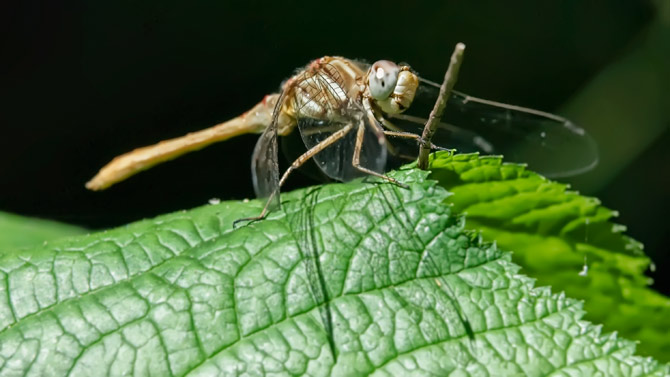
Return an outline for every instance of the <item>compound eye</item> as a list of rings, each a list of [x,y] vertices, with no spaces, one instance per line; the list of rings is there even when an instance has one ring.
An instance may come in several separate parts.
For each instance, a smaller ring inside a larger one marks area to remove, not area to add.
[[[387,99],[393,92],[397,83],[400,70],[396,64],[390,61],[384,60],[380,60],[373,64],[368,74],[368,80],[370,93],[374,99],[379,100]]]

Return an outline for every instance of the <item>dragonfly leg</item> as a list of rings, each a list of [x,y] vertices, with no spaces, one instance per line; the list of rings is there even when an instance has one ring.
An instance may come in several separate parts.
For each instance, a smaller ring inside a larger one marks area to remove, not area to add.
[[[361,122],[358,127],[356,138],[356,142],[355,147],[352,163],[353,166],[360,171],[373,176],[380,178],[404,188],[409,188],[409,186],[400,182],[395,179],[366,168],[360,165],[360,156],[362,148],[364,138],[365,128],[365,123]]]
[[[261,212],[258,216],[238,219],[233,222],[233,228],[236,228],[237,224],[241,222],[252,222],[264,219],[267,215],[269,211],[269,208],[274,199],[275,195],[277,194],[278,190],[274,190],[270,195],[262,211]]]
[[[346,135],[350,131],[353,129],[353,125],[349,124],[331,135],[297,158],[283,174],[279,182],[277,189],[271,193],[260,215],[259,216],[239,219],[234,221],[233,226],[234,226],[240,222],[247,221],[255,221],[264,219],[268,214],[270,206],[278,193],[279,189],[285,182],[291,173],[297,169],[311,158]]]
[[[343,137],[350,131],[352,130],[353,126],[352,124],[349,124],[344,127],[330,135],[330,136],[323,140],[303,154],[296,159],[283,174],[279,182],[280,187],[284,184],[290,174],[291,173],[317,154]]]
[[[387,129],[402,132],[402,129],[396,126],[392,123],[383,117],[383,116],[373,109],[369,102],[369,99],[365,98],[364,101],[364,106],[366,110],[368,118],[370,122],[376,125],[378,130],[383,133]],[[415,160],[415,156],[406,155],[401,153],[397,151],[395,147],[387,140],[387,146],[388,152],[397,157],[411,161]]]
[[[399,127],[394,124],[385,118],[380,114],[373,110],[370,111],[373,113],[375,119],[385,128],[389,130],[395,131],[402,132],[402,128]]]
[[[384,130],[384,134],[387,136],[404,138],[408,138],[416,140],[420,144],[424,142],[423,138],[419,135],[410,132],[390,131]],[[451,150],[449,149],[435,145],[431,141],[430,146],[431,149],[449,151]]]
[[[364,102],[367,113],[368,111],[368,116],[375,120],[382,130],[386,136],[416,139],[419,145],[423,144],[423,138],[419,135],[409,132],[402,131],[402,129],[391,122],[373,108],[368,102]],[[414,160],[415,157],[399,154],[395,151],[393,147],[389,144],[388,148],[389,152],[399,157]],[[448,150],[448,149],[434,145],[435,144],[430,143],[431,149],[440,150]]]

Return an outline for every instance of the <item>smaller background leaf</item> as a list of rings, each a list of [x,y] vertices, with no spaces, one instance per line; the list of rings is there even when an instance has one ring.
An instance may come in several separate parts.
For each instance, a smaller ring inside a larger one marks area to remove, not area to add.
[[[643,274],[653,264],[644,253],[640,243],[623,234],[625,227],[611,222],[616,212],[601,206],[599,201],[568,190],[569,186],[548,180],[537,174],[526,170],[523,165],[503,163],[500,157],[491,156],[481,157],[476,154],[450,155],[446,153],[436,153],[431,162],[432,177],[453,194],[447,199],[456,212],[467,214],[467,228],[481,231],[486,240],[496,242],[502,249],[513,250],[513,260],[522,266],[526,274],[537,279],[539,285],[547,285],[558,291],[565,291],[568,295],[585,301],[586,319],[603,324],[606,331],[617,331],[626,338],[639,340],[638,350],[640,354],[653,356],[663,361],[670,361],[670,338],[667,334],[670,323],[670,299],[649,288],[650,279]]]
[[[30,247],[47,241],[70,236],[84,234],[87,230],[73,225],[65,224],[53,221],[21,216],[4,212],[0,212],[0,249],[3,253],[11,249]]]

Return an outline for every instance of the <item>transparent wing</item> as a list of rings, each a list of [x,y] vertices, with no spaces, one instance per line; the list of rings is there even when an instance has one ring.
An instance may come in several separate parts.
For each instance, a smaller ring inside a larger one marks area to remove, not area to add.
[[[281,154],[283,154],[284,160],[290,163],[294,161],[307,151],[305,145],[301,137],[300,132],[292,132],[289,134],[279,138],[279,146]],[[311,159],[305,162],[297,171],[301,174],[317,182],[324,183],[330,182],[333,180],[329,177],[319,168],[314,160]]]
[[[370,124],[365,117],[361,119],[350,119],[355,127],[336,142],[314,156],[315,163],[325,174],[334,179],[342,181],[346,181],[366,175],[352,166],[356,143],[358,122],[363,122],[365,129],[363,142],[360,157],[360,165],[376,172],[383,173],[386,165],[387,151],[384,136],[375,125]],[[298,120],[298,125],[303,142],[308,149],[312,148],[331,135],[345,127],[348,123],[344,123],[312,118],[302,118]]]
[[[477,98],[454,90],[449,100],[442,121],[433,140],[434,144],[466,153],[478,151],[487,154],[500,154],[505,156],[506,161],[526,163],[533,169],[549,177],[564,177],[582,173],[595,167],[598,161],[598,152],[596,143],[584,130],[568,120],[559,116],[539,111]],[[411,132],[420,133],[438,95],[439,85],[422,79],[416,99],[406,113],[391,119],[393,123]]]
[[[280,203],[279,192],[279,168],[278,163],[277,120],[284,96],[283,93],[278,100],[273,113],[273,120],[261,135],[256,143],[252,157],[252,177],[255,194],[259,198],[271,198],[267,208],[269,210],[273,210],[279,207]]]

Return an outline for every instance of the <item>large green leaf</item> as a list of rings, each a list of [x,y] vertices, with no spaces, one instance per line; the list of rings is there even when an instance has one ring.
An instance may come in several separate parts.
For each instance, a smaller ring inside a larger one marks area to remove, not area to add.
[[[16,248],[22,248],[41,244],[46,241],[85,233],[86,230],[75,226],[52,221],[33,218],[16,215],[4,212],[0,212],[0,252]]]
[[[502,163],[499,157],[480,157],[475,154],[453,156],[444,153],[435,155],[431,165],[434,179],[453,194],[447,200],[456,212],[467,214],[467,228],[479,230],[487,241],[495,241],[499,247],[513,251],[513,261],[523,266],[523,272],[536,279],[540,285],[547,285],[558,291],[565,291],[568,295],[585,301],[586,319],[603,324],[606,331],[617,331],[625,337],[641,341],[638,348],[640,354],[653,356],[664,361],[670,361],[670,299],[648,288],[649,279],[643,275],[651,263],[642,250],[642,245],[622,233],[625,228],[610,221],[617,213],[601,206],[597,199],[585,197],[567,190],[566,185],[553,182],[525,169],[523,165]]]
[[[283,208],[266,219],[233,230],[232,220],[258,214],[262,202],[226,202],[145,221],[107,232],[69,239],[0,258],[0,375],[262,375],[526,375],[668,375],[668,367],[634,355],[635,343],[601,333],[599,328],[581,320],[582,303],[534,286],[532,280],[519,274],[507,255],[464,228],[463,217],[455,216],[444,202],[448,192],[425,179],[425,172],[410,170],[392,174],[410,186],[407,190],[388,184],[357,182],[316,187],[283,195]]]

